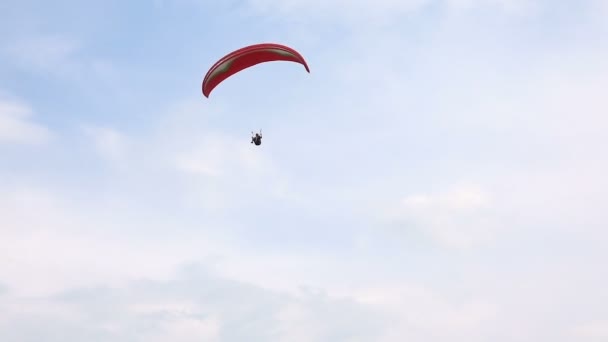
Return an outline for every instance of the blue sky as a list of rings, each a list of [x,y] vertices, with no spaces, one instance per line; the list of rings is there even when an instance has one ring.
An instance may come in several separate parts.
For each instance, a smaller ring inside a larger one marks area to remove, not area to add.
[[[74,2],[21,1],[3,3],[0,13],[0,340],[5,341],[419,341],[605,341],[608,337],[608,271],[606,195],[608,107],[608,2],[600,0],[562,1],[524,0],[407,0],[401,1],[289,0],[207,1],[185,0]],[[293,63],[267,63],[238,74],[217,87],[208,100],[201,95],[200,83],[208,68],[221,56],[244,45],[270,41],[290,45],[303,53],[312,73]],[[249,132],[263,128],[264,144],[258,148],[249,144]]]

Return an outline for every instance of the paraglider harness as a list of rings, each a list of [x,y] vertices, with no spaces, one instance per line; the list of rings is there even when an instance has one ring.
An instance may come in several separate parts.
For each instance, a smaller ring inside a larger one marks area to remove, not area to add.
[[[260,133],[255,133],[255,136],[254,136],[252,131],[252,139],[251,143],[254,143],[256,145],[261,145],[262,135],[261,131],[260,129]]]

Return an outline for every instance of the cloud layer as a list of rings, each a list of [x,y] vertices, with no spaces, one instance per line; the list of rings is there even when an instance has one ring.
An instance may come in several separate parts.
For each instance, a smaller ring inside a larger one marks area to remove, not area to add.
[[[241,2],[158,1],[147,6],[111,3],[94,7],[106,20],[85,17],[90,11],[62,1],[66,17],[41,16],[22,4],[9,4],[11,13],[37,25],[15,26],[0,54],[1,87],[14,96],[0,99],[0,339],[10,341],[381,341],[600,341],[606,337],[608,275],[604,271],[607,217],[606,205],[608,160],[605,155],[608,103],[604,95],[608,85],[605,13],[599,0],[567,5],[546,1],[307,1],[252,0]],[[210,100],[200,96],[200,77],[216,57],[251,40],[282,40],[303,51],[314,72],[307,74],[289,64],[262,65],[226,81]],[[263,146],[249,145],[249,131],[264,128]]]

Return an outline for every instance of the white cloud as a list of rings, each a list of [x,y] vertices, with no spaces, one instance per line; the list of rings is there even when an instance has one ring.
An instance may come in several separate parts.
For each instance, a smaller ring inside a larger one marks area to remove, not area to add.
[[[184,317],[161,322],[160,328],[163,332],[156,334],[149,334],[147,341],[154,341],[162,342],[170,340],[172,341],[189,342],[210,342],[221,341],[221,321],[217,318],[213,317],[205,318],[194,318]]]
[[[221,242],[207,235],[207,231],[194,230],[195,238],[185,238],[181,235],[176,235],[172,226],[158,222],[161,215],[138,217],[134,206],[127,206],[126,210],[116,210],[117,206],[105,203],[94,193],[88,194],[86,203],[59,196],[48,190],[31,187],[4,185],[0,190],[0,267],[3,277],[0,281],[14,291],[16,295],[43,296],[69,287],[90,286],[101,283],[108,286],[119,285],[134,277],[147,277],[153,279],[163,279],[176,265],[191,260],[204,260],[223,250],[231,250]],[[143,239],[133,231],[143,231],[147,238]],[[163,232],[161,238],[153,238],[159,230]]]
[[[317,340],[335,340],[335,336],[351,336],[363,341],[373,341],[382,323],[362,306],[349,299],[337,299],[313,294],[289,295],[267,290],[245,283],[237,282],[205,271],[191,268],[165,281],[149,280],[133,281],[119,287],[91,287],[67,289],[56,294],[44,297],[13,297],[1,300],[0,334],[19,341],[33,339],[43,331],[49,336],[64,336],[63,340],[80,340],[86,335],[105,336],[114,341],[130,341],[144,339],[148,341],[243,341],[303,341],[311,335]],[[296,307],[299,314],[288,314]],[[184,302],[186,306],[173,304]]]
[[[387,15],[392,13],[393,15],[412,10],[417,9],[429,2],[429,0],[382,0],[374,3],[364,0],[356,0],[352,1],[344,0],[333,0],[327,1],[317,0],[313,1],[293,0],[288,1],[266,0],[249,0],[249,3],[254,7],[266,13],[291,14],[327,16],[328,15],[337,15],[341,17],[359,16],[365,14],[370,17]]]
[[[379,341],[422,340],[436,341],[455,340],[482,341],[491,329],[490,325],[495,322],[499,311],[497,304],[483,299],[469,299],[465,301],[451,301],[425,287],[404,284],[399,287],[371,287],[360,291],[356,298],[381,312],[391,314],[384,317],[392,323],[384,332],[384,337]]]
[[[449,247],[462,248],[468,248],[480,243],[491,242],[496,224],[487,213],[492,207],[491,197],[478,186],[470,185],[464,185],[455,187],[444,192],[425,194],[416,194],[406,196],[390,215],[392,220],[400,223],[401,229],[408,229],[420,230],[428,234],[439,243]]]
[[[516,14],[524,14],[534,10],[536,6],[539,1],[537,0],[445,0],[452,8],[459,9],[471,9],[477,7],[488,6],[493,7],[497,7],[509,13]]]
[[[57,70],[64,71],[67,65],[72,63],[74,55],[79,49],[80,45],[73,39],[62,35],[52,34],[47,34],[21,38],[6,46],[2,51],[8,55],[19,65],[25,68],[31,68],[55,73]]]
[[[576,338],[582,341],[603,341],[608,340],[608,320],[598,320],[583,324],[582,324],[575,328],[572,332]]]
[[[99,154],[106,159],[113,161],[120,161],[127,157],[129,143],[127,137],[123,134],[115,129],[106,127],[84,126],[84,131],[89,137],[93,139],[94,144]]]
[[[251,173],[260,174],[264,172],[270,172],[273,166],[271,162],[264,152],[259,148],[250,146],[245,138],[239,140],[231,138],[214,135],[209,135],[191,150],[184,152],[177,157],[177,168],[185,172],[210,176],[218,176],[237,173]]]
[[[116,86],[120,81],[121,74],[113,63],[106,59],[88,55],[86,48],[82,42],[74,36],[67,34],[39,33],[23,36],[16,36],[0,49],[0,55],[5,55],[10,67],[28,73],[39,75],[50,75],[58,79],[81,82],[88,88],[104,87],[103,91],[109,92],[116,92]]]
[[[30,117],[33,115],[33,110],[26,104],[12,100],[6,100],[0,99],[0,143],[33,144],[39,144],[47,142],[51,136],[50,131],[45,127],[32,121]]]
[[[249,207],[252,193],[259,199],[271,197],[275,198],[292,199],[296,197],[291,191],[289,178],[274,159],[273,146],[265,142],[260,147],[250,143],[250,132],[244,132],[238,136],[221,132],[207,123],[212,119],[234,115],[233,108],[222,107],[214,102],[204,105],[198,96],[196,100],[182,101],[169,107],[163,114],[158,124],[158,131],[154,132],[151,138],[155,142],[146,147],[155,146],[157,160],[161,160],[162,167],[177,173],[184,184],[188,184],[185,191],[189,202],[213,210],[221,210],[242,205]]]
[[[208,209],[217,211],[242,206],[248,207],[253,196],[259,201],[265,198],[280,198],[286,200],[296,198],[290,190],[289,182],[264,149],[250,144],[246,135],[241,139],[206,132],[205,137],[191,143],[191,147],[173,149],[167,153],[168,158],[173,157],[173,165],[190,185],[186,191],[191,203],[196,203]]]
[[[104,339],[115,341],[193,340],[336,341],[350,337],[359,341],[536,341],[560,329],[553,317],[570,315],[563,303],[586,296],[576,292],[586,285],[581,278],[592,274],[596,290],[606,279],[596,271],[605,252],[588,248],[601,233],[606,217],[602,200],[606,194],[604,145],[606,76],[601,73],[602,58],[569,60],[561,52],[539,62],[538,56],[508,71],[495,57],[503,52],[518,51],[523,46],[499,40],[504,50],[485,55],[488,45],[473,34],[480,26],[458,31],[458,21],[443,28],[456,34],[436,33],[420,47],[416,42],[384,59],[386,49],[404,40],[396,33],[379,36],[377,44],[356,50],[370,55],[352,54],[342,76],[354,87],[333,86],[332,101],[350,103],[350,108],[337,106],[332,113],[322,101],[307,100],[319,115],[301,115],[315,134],[314,142],[281,151],[277,139],[258,148],[250,145],[246,132],[237,138],[214,133],[213,124],[230,122],[234,116],[217,115],[217,100],[206,107],[198,100],[165,116],[173,121],[159,123],[160,134],[142,138],[141,146],[115,129],[89,127],[88,132],[100,154],[113,160],[131,160],[133,174],[112,173],[112,181],[100,185],[108,194],[108,203],[101,203],[94,190],[79,204],[32,189],[0,192],[0,267],[7,290],[0,295],[0,335],[16,341]],[[271,232],[282,224],[321,212],[343,213],[352,221],[363,222],[369,205],[381,206],[393,195],[405,195],[391,213],[402,229],[418,229],[445,247],[468,248],[492,241],[499,221],[513,229],[491,249],[470,249],[467,258],[450,250],[429,248],[423,243],[407,249],[370,227],[369,256],[349,245],[356,229],[324,220],[311,227],[313,243],[286,245]],[[253,192],[269,205],[258,212],[269,220],[249,222],[243,211],[232,211],[250,232],[227,243],[213,235],[231,229],[226,221],[207,222],[208,211],[197,210],[186,220],[180,185],[197,200],[203,197],[206,206],[251,208],[252,202],[238,200]],[[380,2],[375,10],[360,2],[258,2],[269,11],[276,5],[286,14],[313,16],[316,5],[331,19],[342,5],[350,18],[363,18],[369,10],[377,19],[413,9],[424,2]],[[179,264],[218,256],[216,267],[224,277],[175,279],[170,272]],[[605,338],[604,320],[577,328],[578,340]],[[296,179],[303,196],[317,203],[306,208],[295,202],[266,202],[266,198],[293,198],[291,180]],[[120,189],[125,211],[116,210],[113,185],[132,180],[142,187]],[[517,11],[522,2],[466,1],[465,8],[482,4]],[[298,136],[300,127],[288,126],[301,114],[290,111],[282,117],[285,136]],[[451,184],[465,173],[482,184],[434,188],[431,184]],[[366,128],[370,139],[360,145],[341,134]],[[75,288],[69,304],[39,297]],[[552,249],[574,256],[568,267],[556,261]],[[374,84],[368,96],[354,97],[361,84]],[[593,311],[604,304],[580,304],[574,312]],[[297,293],[301,284],[323,289],[314,294]],[[555,227],[571,223],[573,235],[564,234]],[[152,198],[128,192],[147,188]],[[564,250],[555,240],[576,240]],[[496,210],[509,213],[503,222],[494,216]],[[113,288],[86,290],[78,287],[98,285]],[[499,290],[485,287],[490,282],[502,283]],[[412,64],[402,63],[407,56],[415,56]],[[556,269],[550,277],[542,272],[549,268]],[[571,67],[578,62],[589,68]],[[139,208],[129,204],[139,200]]]
[[[291,294],[266,289],[244,282],[238,282],[198,268],[188,267],[179,274],[162,281],[149,279],[129,282],[114,288],[100,287],[73,288],[45,297],[12,297],[1,306],[0,333],[8,328],[14,339],[21,340],[42,329],[55,336],[55,327],[63,327],[66,340],[77,340],[87,332],[121,341],[144,339],[150,341],[170,340],[187,342],[196,339],[206,341],[323,341],[334,341],[338,340],[396,342],[406,339],[432,341],[443,341],[457,339],[473,341],[485,341],[490,335],[496,321],[497,306],[484,300],[470,299],[463,301],[451,301],[425,288],[408,286],[367,288],[350,294],[337,296],[330,292],[305,290]],[[81,329],[65,329],[78,325]],[[49,320],[54,324],[46,325]]]
[[[593,13],[592,14],[593,18],[597,20],[602,27],[607,27],[606,24],[606,19],[608,16],[608,1],[606,0],[591,0]]]
[[[339,21],[346,21],[356,25],[362,25],[370,29],[366,24],[376,23],[380,24],[390,22],[405,15],[422,9],[426,6],[438,3],[451,9],[462,10],[467,10],[480,7],[490,7],[497,8],[506,13],[515,14],[527,14],[535,8],[536,0],[381,0],[377,1],[357,0],[314,0],[310,1],[302,0],[248,0],[248,4],[256,11],[269,15],[281,17],[286,16],[297,22],[311,18],[329,21],[336,25]],[[359,27],[362,31],[364,27]]]

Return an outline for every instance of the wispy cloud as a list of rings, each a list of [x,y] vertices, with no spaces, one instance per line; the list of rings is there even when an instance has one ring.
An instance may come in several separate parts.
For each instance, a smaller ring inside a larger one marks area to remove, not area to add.
[[[272,0],[248,0],[247,2],[254,11],[277,18],[286,17],[296,21],[318,20],[326,21],[335,25],[341,22],[346,22],[355,26],[359,25],[380,24],[384,25],[389,22],[393,22],[410,14],[423,10],[427,7],[436,5],[445,7],[450,10],[456,10],[460,11],[481,8],[492,8],[508,14],[530,14],[536,7],[536,0],[405,0],[401,1],[389,0],[382,0],[374,2],[359,0],[350,1],[342,0],[316,1],[292,0],[288,1]],[[367,26],[368,31],[375,27]],[[359,27],[360,31],[366,31]]]
[[[77,41],[64,35],[51,34],[41,35],[21,37],[5,46],[2,51],[9,56],[18,65],[23,68],[55,73],[58,70],[65,71],[66,67],[73,62],[74,55],[81,47]]]
[[[377,2],[373,4],[367,1],[356,0],[354,1],[336,0],[326,1],[309,1],[295,0],[283,2],[274,0],[248,0],[249,4],[253,7],[267,14],[277,14],[284,15],[286,14],[294,16],[309,15],[321,17],[355,18],[394,15],[413,10],[418,9],[430,2],[429,0],[407,0],[403,1],[383,0]]]
[[[501,9],[510,14],[521,14],[530,13],[538,5],[539,1],[537,0],[448,0],[445,2],[455,9],[472,9],[476,7],[492,7]]]
[[[73,82],[81,82],[92,88],[109,84],[116,85],[120,76],[115,66],[110,60],[96,56],[91,53],[90,47],[75,35],[46,33],[31,33],[23,36],[16,36],[0,49],[0,56],[4,56],[9,66],[26,74],[40,76],[50,76],[57,80]],[[103,90],[108,91],[112,86]]]
[[[108,160],[117,162],[122,160],[128,156],[129,143],[128,138],[123,134],[115,129],[106,127],[84,126],[83,130],[86,135],[91,138],[96,149],[100,155]]]
[[[33,109],[23,102],[10,99],[4,99],[0,98],[0,143],[23,144],[40,144],[48,142],[52,136],[50,130],[44,126],[31,120],[34,113]]]
[[[481,333],[489,330],[487,326],[497,319],[500,308],[499,304],[480,298],[475,298],[459,303],[451,300],[425,287],[404,284],[400,287],[369,288],[358,293],[359,300],[386,314],[391,314],[385,318],[391,322],[380,341],[397,341],[403,338],[412,339],[424,339],[432,341],[441,341],[454,339],[481,340],[477,336]]]
[[[0,296],[1,296],[8,292],[9,290],[9,289],[6,285],[2,284],[0,284]]]
[[[181,171],[197,174],[213,176],[218,176],[236,172],[241,173],[253,173],[260,174],[264,172],[270,172],[273,165],[263,151],[254,151],[247,143],[246,136],[238,140],[233,138],[208,135],[198,145],[194,145],[191,151],[186,151],[181,155],[176,158],[177,166]]]
[[[489,211],[492,207],[491,197],[482,189],[478,186],[463,185],[448,189],[444,192],[425,194],[417,194],[406,196],[391,214],[391,220],[399,221],[402,229],[412,230],[420,230],[446,247],[463,248],[468,248],[478,244],[492,241],[493,232],[497,228],[496,224],[489,215]]]
[[[34,300],[29,298],[10,302],[8,308],[22,305],[21,310],[5,312],[4,319],[0,323],[0,332],[14,340],[31,340],[43,333],[47,336],[61,336],[67,340],[79,340],[92,333],[97,336],[106,336],[114,341],[131,341],[141,339],[156,341],[166,339],[181,341],[199,341],[205,337],[210,341],[284,341],[331,340],[338,336],[348,336],[360,339],[373,340],[382,325],[371,311],[351,300],[304,293],[299,296],[286,295],[279,292],[271,291],[245,283],[236,282],[206,271],[189,268],[167,281],[144,280],[131,282],[121,287],[92,287],[70,289],[52,296]]]
[[[82,340],[338,341],[546,341],[601,340],[604,336],[606,298],[599,295],[608,284],[601,262],[605,260],[607,171],[606,130],[606,21],[582,19],[605,17],[600,0],[563,3],[541,0],[284,1],[268,0],[222,2],[166,0],[143,5],[124,2],[96,7],[105,22],[68,20],[91,13],[89,8],[56,9],[57,15],[44,17],[46,2],[29,18],[27,35],[4,34],[0,70],[10,88],[28,102],[3,100],[0,113],[0,142],[12,144],[10,157],[18,163],[0,163],[0,281],[8,290],[0,294],[0,336],[9,341]],[[200,80],[209,62],[240,42],[278,39],[302,48],[314,71],[294,88],[276,89],[293,84],[280,64],[267,64],[238,75],[212,100],[200,95]],[[18,143],[47,143],[53,132],[58,141],[41,156]],[[268,140],[260,147],[249,144],[249,130],[263,128]],[[53,112],[52,132],[39,123],[42,108]],[[14,13],[29,12],[29,4],[14,3]]]
[[[587,341],[600,341],[608,339],[608,320],[598,320],[588,323],[579,325],[578,327],[574,328],[572,332],[575,338],[580,339]]]

